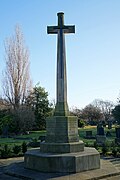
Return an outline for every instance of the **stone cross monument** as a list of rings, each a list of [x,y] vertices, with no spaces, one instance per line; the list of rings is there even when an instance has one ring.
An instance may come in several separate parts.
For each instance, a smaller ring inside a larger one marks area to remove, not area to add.
[[[66,59],[65,42],[65,34],[68,33],[75,33],[75,26],[65,26],[64,23],[64,12],[63,14],[62,12],[57,14],[58,16],[58,26],[48,26],[47,29],[47,33],[50,34],[58,34],[57,52],[57,97],[57,101],[55,109],[55,111],[54,115],[57,116],[68,116],[69,114],[68,106],[67,101],[67,82],[66,65]]]
[[[84,143],[81,141],[79,141],[78,130],[78,122],[76,117],[74,116],[69,116],[69,111],[67,101],[67,82],[66,67],[66,63],[65,42],[65,34],[68,33],[75,33],[75,26],[65,26],[64,23],[64,13],[61,12],[57,14],[58,16],[58,26],[48,26],[47,29],[47,33],[50,34],[57,34],[58,36],[57,49],[57,100],[55,108],[54,116],[47,119],[46,122],[46,127],[47,131],[46,142],[42,144],[41,145],[41,151],[46,152],[48,152],[48,148],[50,152],[70,152],[74,151],[72,150],[73,148],[75,152],[84,149]]]
[[[26,168],[44,172],[79,172],[92,169],[96,169],[100,167],[100,158],[99,154],[96,149],[92,148],[88,148],[84,147],[84,143],[79,140],[78,129],[78,122],[77,117],[69,115],[69,111],[67,101],[67,85],[66,66],[65,43],[65,33],[75,33],[75,26],[64,26],[64,13],[61,12],[56,15],[58,15],[58,26],[48,26],[47,29],[48,34],[57,34],[58,38],[57,47],[57,100],[55,108],[55,111],[53,116],[46,119],[46,135],[45,142],[41,142],[40,149],[33,150],[25,152],[25,166]]]

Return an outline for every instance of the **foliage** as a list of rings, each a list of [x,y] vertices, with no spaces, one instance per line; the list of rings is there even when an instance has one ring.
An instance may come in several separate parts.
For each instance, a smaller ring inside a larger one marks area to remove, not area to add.
[[[95,140],[94,144],[94,148],[98,150],[98,144]]]
[[[113,117],[114,115],[115,120],[117,120],[117,122],[120,126],[120,104],[119,104],[116,106],[115,107],[112,111]]]
[[[13,149],[12,149],[14,154],[16,154],[16,155],[20,153],[21,149],[21,146],[17,145],[14,145]]]
[[[32,141],[27,145],[34,148],[36,147],[40,147],[40,143],[37,138],[33,138]]]
[[[82,128],[86,125],[85,124],[84,120],[78,119],[78,127]]]
[[[87,119],[90,125],[95,125],[97,122],[101,117],[101,110],[99,108],[92,106],[94,105],[89,104],[89,105],[85,107],[82,111],[82,116],[86,119]]]
[[[22,144],[22,149],[23,155],[27,150],[27,143],[24,141]]]
[[[35,125],[35,119],[34,112],[31,107],[29,107],[25,105],[20,105],[22,106],[18,106],[20,107],[12,111],[14,127],[14,131],[17,135],[19,133],[23,133],[23,134],[27,132],[25,131],[29,131],[32,130],[34,125]]]
[[[33,110],[35,115],[36,128],[39,129],[45,129],[45,122],[46,116],[47,118],[50,114],[52,110],[52,109],[49,102],[48,97],[48,92],[44,91],[46,90],[40,86],[39,85],[38,83],[33,89],[34,90],[30,92],[30,94],[27,99],[26,104],[31,107],[32,107]]]
[[[103,144],[102,149],[102,153],[103,155],[107,155],[107,154],[109,150],[109,146],[108,142],[107,142]]]
[[[10,109],[4,108],[5,109],[1,109],[0,112],[0,134],[1,134],[4,127],[8,127],[8,132],[13,132],[16,127],[14,129],[14,126],[13,117],[11,112]]]
[[[117,157],[118,151],[117,147],[113,147],[115,148],[112,148],[112,155],[115,157]]]
[[[1,158],[6,158],[10,157],[12,152],[11,151],[11,150],[6,143],[0,150],[1,156]]]

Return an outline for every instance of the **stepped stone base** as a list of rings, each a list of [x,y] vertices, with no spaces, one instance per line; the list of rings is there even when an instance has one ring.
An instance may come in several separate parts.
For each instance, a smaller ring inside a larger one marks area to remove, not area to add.
[[[40,143],[40,148],[41,152],[48,153],[46,152],[55,153],[66,153],[79,152],[84,151],[84,145],[83,141],[78,141],[80,142],[65,143],[45,143],[47,142]]]
[[[75,172],[73,173],[89,170],[96,169],[100,168],[100,156],[98,152],[95,148],[84,148],[84,151],[75,153],[66,153],[62,154],[48,153],[43,153],[38,149],[34,150],[30,150],[25,153],[24,161],[25,165],[25,169],[26,168],[39,171],[42,172]]]

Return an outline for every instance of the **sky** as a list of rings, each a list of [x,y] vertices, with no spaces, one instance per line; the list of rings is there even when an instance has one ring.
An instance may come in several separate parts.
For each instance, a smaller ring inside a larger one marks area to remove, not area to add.
[[[95,99],[101,99],[116,102],[120,92],[120,20],[120,0],[54,0],[0,0],[0,83],[1,85],[2,73],[5,67],[4,58],[5,54],[4,49],[4,40],[14,34],[16,24],[19,24],[24,35],[25,43],[29,50],[30,54],[30,71],[33,84],[34,86],[39,82],[42,87],[48,92],[50,101],[56,98],[56,74],[57,52],[57,35],[47,35],[47,26],[57,25],[57,12],[64,12],[64,19],[65,25],[75,25],[75,34],[69,34],[65,35],[66,47],[67,75],[68,103],[69,107],[74,107],[83,108]],[[0,94],[2,94],[2,87],[0,87]]]

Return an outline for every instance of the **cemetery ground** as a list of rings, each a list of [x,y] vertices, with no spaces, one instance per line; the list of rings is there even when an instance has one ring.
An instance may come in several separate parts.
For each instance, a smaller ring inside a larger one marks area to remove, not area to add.
[[[39,143],[44,140],[46,132],[47,131],[43,130],[41,131],[31,131],[27,134],[26,135],[22,135],[10,137],[1,137],[0,140],[0,158],[7,158],[12,157],[23,156],[26,149],[22,151],[22,145],[27,145],[28,150],[29,149],[32,148],[39,147],[40,144]],[[94,147],[99,151],[101,155],[110,156],[108,155],[119,156],[120,152],[120,147],[113,142],[115,142],[116,134],[114,125],[112,129],[108,129],[108,127],[105,127],[105,133],[107,136],[106,143],[102,146],[97,144],[96,141],[95,137],[97,133],[97,129],[96,126],[85,126],[84,128],[80,128],[78,129],[80,140],[82,140],[85,144],[85,146],[90,147]],[[7,152],[4,152],[2,156],[1,150],[3,149]],[[92,134],[89,138],[88,133]],[[7,145],[7,149],[5,149],[6,147]]]
[[[26,172],[28,171],[24,169],[23,163],[24,153],[20,153],[21,157],[16,157],[19,156],[17,153],[15,157],[9,158],[1,158],[0,161],[0,179],[5,179],[3,180],[12,179],[24,179],[24,174],[25,176],[28,172],[29,173],[29,177],[34,177],[33,179],[43,179],[48,179],[53,176],[53,179],[59,179],[63,180],[68,179],[86,179],[86,177],[90,177],[87,179],[92,179],[92,175],[96,176],[96,180],[98,175],[101,175],[98,170],[89,171],[75,174],[71,174],[70,176],[66,174],[65,175],[57,174],[53,174],[46,173],[48,174],[40,173],[37,174],[33,171]],[[95,143],[95,138],[97,131],[97,127],[95,126],[86,126],[83,128],[79,128],[79,133],[80,139],[84,141],[85,145],[85,146],[89,146],[91,147],[96,146],[96,149],[97,148],[101,155],[101,161],[104,161],[104,165],[105,166],[100,169],[104,172],[109,171],[106,173],[109,173],[112,175],[108,176],[103,176],[102,179],[107,180],[119,180],[120,178],[120,171],[119,173],[120,168],[120,158],[118,157],[113,157],[111,150],[111,143],[114,142],[116,135],[114,125],[112,129],[108,129],[108,127],[105,127],[105,133],[109,134],[111,135],[107,137],[107,146],[110,148],[106,148],[104,155],[104,157],[102,153],[102,148],[101,146],[97,147]],[[41,141],[37,139],[39,139],[43,140],[45,136],[46,132],[47,131],[32,131],[28,133],[30,134],[25,135],[21,135],[7,138],[0,138],[0,149],[6,145],[6,143],[10,149],[11,147],[11,149],[16,145],[21,146],[23,142],[26,142],[26,144],[30,144],[32,142],[36,143],[37,141],[39,142]],[[86,135],[86,131],[92,131],[92,137],[87,139]],[[18,175],[20,173],[20,177],[14,175],[14,171],[16,171]],[[6,173],[6,169],[8,169],[8,173]],[[28,149],[33,147],[28,146]],[[117,167],[119,170],[116,170],[116,167]],[[13,172],[13,174],[9,173]],[[108,163],[110,162],[111,164]],[[107,169],[102,169],[105,168]],[[32,178],[27,178],[30,179]]]

